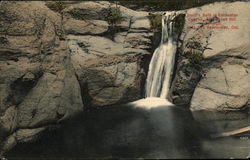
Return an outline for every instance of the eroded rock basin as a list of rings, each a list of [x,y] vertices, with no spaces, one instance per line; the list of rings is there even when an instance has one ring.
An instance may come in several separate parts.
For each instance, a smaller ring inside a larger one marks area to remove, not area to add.
[[[31,143],[19,144],[5,155],[8,159],[15,159],[20,158],[24,159],[31,158],[42,158],[49,159],[53,158],[57,159],[64,158],[68,159],[77,158],[167,158],[246,158],[249,153],[249,134],[246,133],[232,137],[212,139],[209,135],[219,131],[215,128],[211,127],[212,123],[219,125],[219,121],[210,120],[210,125],[205,124],[204,120],[199,122],[195,121],[190,111],[173,105],[165,105],[161,103],[158,107],[145,108],[135,107],[127,105],[112,106],[104,108],[92,110],[84,113],[66,123],[63,123],[59,129],[53,130],[49,130],[38,140]],[[247,125],[247,117],[241,120],[243,124]],[[220,123],[224,125],[225,121]],[[225,129],[230,130],[230,128]]]

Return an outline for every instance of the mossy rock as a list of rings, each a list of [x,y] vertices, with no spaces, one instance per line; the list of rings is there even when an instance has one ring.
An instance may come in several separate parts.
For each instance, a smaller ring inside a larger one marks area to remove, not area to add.
[[[124,20],[124,16],[123,18],[120,8],[121,7],[115,6],[117,7],[111,7],[111,6],[107,8],[106,11],[105,19],[108,23],[110,25],[115,27],[116,26],[119,24],[122,24],[120,23]]]
[[[155,13],[149,13],[148,20],[149,18],[150,23],[150,27],[152,31],[152,32],[156,33],[160,33],[162,29],[162,15],[158,13],[154,14]]]
[[[174,25],[176,35],[178,36],[182,33],[185,21],[185,14],[180,14],[175,18],[175,22]]]
[[[67,8],[66,7],[66,6],[65,2],[59,1],[56,1],[52,2],[46,2],[46,6],[52,10],[59,13],[62,13],[63,9]]]
[[[204,58],[202,52],[198,50],[192,49],[194,50],[190,50],[190,51],[185,53],[189,61],[194,64],[200,64]]]

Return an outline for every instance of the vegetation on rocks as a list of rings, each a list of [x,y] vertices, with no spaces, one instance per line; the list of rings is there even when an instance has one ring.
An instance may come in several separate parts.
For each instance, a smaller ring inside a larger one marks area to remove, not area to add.
[[[189,51],[191,52],[186,52],[187,57],[191,63],[194,63],[196,64],[199,63],[197,64],[201,63],[201,62],[204,58],[202,52],[201,52],[198,50],[192,49],[194,50]]]
[[[110,26],[115,27],[123,21],[122,13],[121,12],[120,7],[118,7],[117,5],[114,7],[109,6],[107,9],[107,14],[105,18],[109,25],[112,25]]]
[[[115,7],[113,7],[110,5],[106,10],[105,20],[107,21],[110,26],[109,29],[107,37],[113,40],[116,33],[119,32],[119,28],[118,25],[122,23],[121,22],[124,20],[124,16],[123,18],[122,13],[119,6],[118,7],[116,3]]]
[[[48,2],[47,1],[46,6],[52,10],[61,14],[63,9],[67,8],[66,7],[65,3],[62,1],[54,1],[52,2]]]
[[[181,33],[182,33],[185,21],[185,14],[181,14],[179,15],[175,18],[175,22],[174,25],[175,31],[178,37]]]
[[[199,42],[195,41],[191,41],[187,43],[186,46],[188,50],[185,53],[185,54],[190,62],[196,64],[202,63],[200,62],[204,59],[203,55],[203,51],[202,44]]]
[[[158,13],[149,13],[149,14],[148,18],[150,22],[150,26],[151,30],[155,33],[160,33],[162,28],[162,15]]]

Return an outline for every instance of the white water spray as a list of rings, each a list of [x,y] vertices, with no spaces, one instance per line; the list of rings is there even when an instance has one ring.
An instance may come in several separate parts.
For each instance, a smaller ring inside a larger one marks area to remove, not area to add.
[[[176,36],[174,32],[174,20],[176,16],[176,12],[167,12],[164,16],[163,14],[162,23],[162,37],[160,46],[156,49],[150,62],[148,74],[146,82],[146,97],[154,97],[167,98],[171,82],[173,71],[175,59],[175,55],[177,47]]]

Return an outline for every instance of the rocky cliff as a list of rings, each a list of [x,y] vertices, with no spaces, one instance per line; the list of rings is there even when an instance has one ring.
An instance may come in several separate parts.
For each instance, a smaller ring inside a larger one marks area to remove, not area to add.
[[[0,87],[0,147],[1,152],[5,152],[18,143],[30,141],[38,136],[49,127],[56,125],[60,122],[88,108],[128,102],[141,98],[144,85],[145,73],[144,68],[146,68],[149,58],[151,47],[151,37],[152,35],[147,17],[148,12],[137,12],[121,6],[122,22],[116,27],[115,33],[106,19],[108,8],[114,6],[107,2],[74,2],[56,3],[52,5],[45,2],[0,2]]]
[[[215,3],[196,8],[186,10],[185,24],[179,42],[177,65],[175,73],[175,77],[172,84],[171,93],[170,97],[174,104],[190,108],[195,119],[212,132],[223,132],[238,129],[249,125],[250,97],[250,76],[249,72],[250,56],[250,30],[249,26],[250,18],[250,2],[240,2],[224,3]]]
[[[1,11],[0,22],[0,37],[1,41],[0,46],[0,70],[1,74],[0,79],[1,83],[0,88],[0,139],[3,150],[7,149],[19,142],[24,142],[29,140],[36,135],[45,130],[47,126],[53,125],[62,120],[70,117],[83,110],[83,105],[81,96],[80,87],[71,62],[70,51],[67,45],[67,41],[61,39],[62,33],[62,29],[60,16],[49,9],[41,2],[0,2]]]
[[[250,76],[249,72],[250,54],[250,30],[249,26],[250,18],[250,2],[235,2],[233,3],[215,3],[200,7],[187,10],[186,13],[185,25],[180,38],[179,47],[179,55],[176,74],[172,87],[172,99],[175,104],[190,106],[192,110],[243,110],[249,108],[250,98],[249,92],[250,88]]]
[[[152,35],[148,19],[148,12],[137,12],[121,6],[119,8],[122,18],[122,22],[115,27],[115,32],[105,18],[107,13],[107,9],[116,5],[105,2],[83,2],[67,7],[65,10],[64,26],[67,39],[71,53],[71,59],[82,90],[84,104],[89,107],[92,106],[102,106],[120,103],[124,103],[142,98],[143,91],[147,65],[151,49],[151,39]]]

